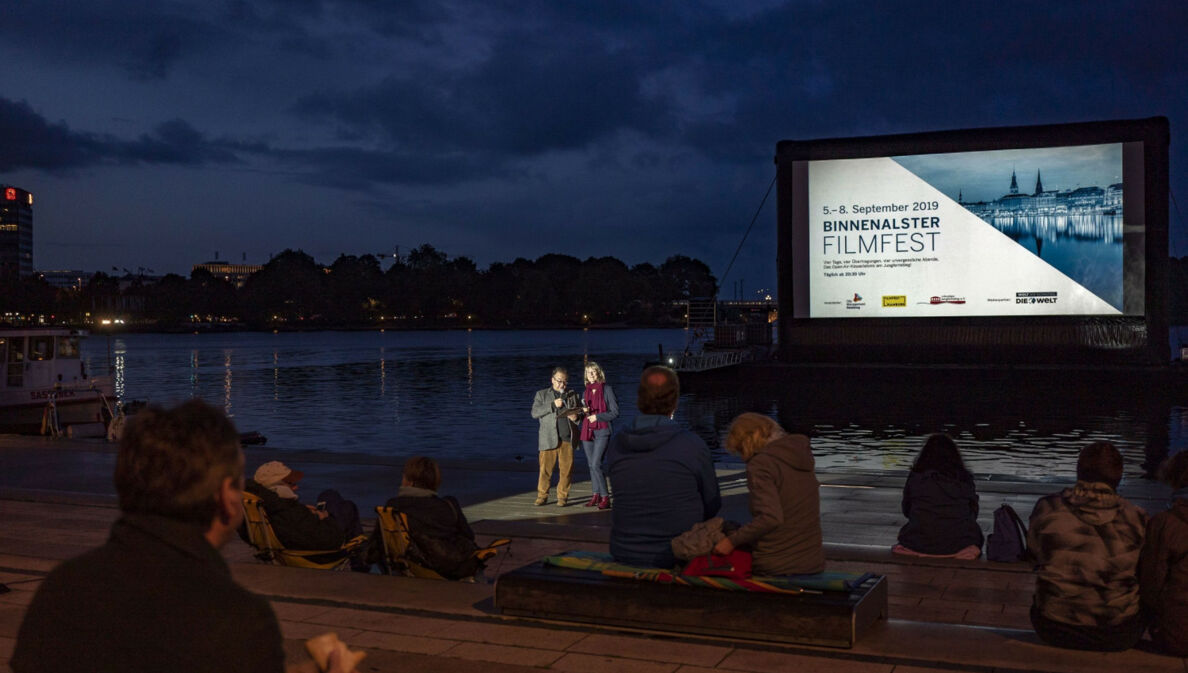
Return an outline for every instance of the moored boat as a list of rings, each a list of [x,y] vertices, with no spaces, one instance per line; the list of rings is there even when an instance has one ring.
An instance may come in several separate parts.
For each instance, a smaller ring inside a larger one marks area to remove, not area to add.
[[[81,341],[86,335],[86,331],[64,328],[0,328],[0,432],[53,434],[66,433],[71,426],[92,426],[98,423],[105,427],[112,413],[113,383],[110,376],[89,376],[80,354]]]

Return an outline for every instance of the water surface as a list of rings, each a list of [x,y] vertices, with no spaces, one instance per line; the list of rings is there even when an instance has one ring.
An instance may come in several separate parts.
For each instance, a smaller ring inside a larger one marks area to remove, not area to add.
[[[420,453],[451,459],[535,460],[537,422],[528,414],[534,392],[547,386],[552,366],[569,367],[571,384],[579,386],[581,364],[588,358],[603,365],[628,420],[634,413],[638,373],[645,362],[656,359],[660,344],[674,350],[685,346],[684,330],[385,331],[278,333],[92,335],[83,350],[91,371],[113,370],[119,398],[169,404],[197,396],[226,410],[242,431],[258,431],[268,437],[268,447],[399,456]],[[1010,390],[898,389],[892,384],[868,395],[800,385],[774,391],[696,389],[683,395],[676,419],[697,431],[724,461],[720,438],[733,417],[744,410],[770,413],[789,429],[810,433],[820,468],[902,471],[907,468],[927,433],[944,430],[956,437],[971,469],[980,474],[1038,478],[1066,478],[1073,473],[1077,451],[1091,440],[1108,439],[1126,454],[1128,476],[1148,474],[1163,456],[1186,445],[1188,404],[1071,390],[1051,399],[1027,399]]]

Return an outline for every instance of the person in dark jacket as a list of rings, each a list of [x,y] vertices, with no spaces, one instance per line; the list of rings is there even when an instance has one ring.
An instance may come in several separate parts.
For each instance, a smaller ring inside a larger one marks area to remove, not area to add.
[[[640,412],[629,427],[615,434],[607,449],[607,472],[615,492],[610,541],[610,552],[619,563],[649,567],[672,568],[676,563],[670,541],[696,524],[716,515],[722,503],[709,449],[700,437],[672,421],[679,398],[679,382],[676,372],[666,367],[652,366],[644,370],[638,389],[637,405]]]
[[[246,481],[245,491],[260,498],[277,538],[286,548],[300,550],[337,550],[348,540],[363,533],[357,507],[353,502],[343,499],[336,490],[328,489],[319,494],[319,501],[327,504],[322,508],[301,503],[296,492],[304,473],[290,468],[280,461],[271,461],[263,464],[256,471],[253,479]]]
[[[435,571],[447,579],[456,580],[471,578],[482,568],[482,563],[474,554],[478,549],[474,534],[457,500],[453,496],[440,497],[437,492],[442,480],[440,468],[432,458],[415,456],[406,461],[403,469],[401,485],[396,496],[387,501],[386,505],[406,515],[411,542],[409,560]],[[378,527],[373,540],[373,546],[380,545]]]
[[[120,441],[114,476],[121,514],[104,545],[54,568],[39,587],[21,625],[10,664],[15,673],[72,672],[282,673],[285,657],[280,629],[269,602],[237,585],[219,551],[231,538],[243,517],[242,495],[243,461],[237,430],[222,412],[196,399],[168,410],[152,406],[133,417]],[[341,673],[339,654],[334,654],[330,670]]]
[[[1145,542],[1139,560],[1139,579],[1142,604],[1151,619],[1150,632],[1156,646],[1176,656],[1188,656],[1188,451],[1181,451],[1168,460],[1161,470],[1163,479],[1173,488],[1169,510],[1156,515],[1148,523]]]
[[[745,461],[752,520],[717,543],[713,553],[724,555],[730,553],[737,547],[748,547],[752,550],[754,574],[765,576],[820,573],[825,565],[819,507],[819,484],[814,475],[815,463],[807,436],[799,434],[788,434],[772,419],[764,415],[748,412],[740,415],[733,421],[727,434],[726,447]]]
[[[983,533],[977,521],[979,502],[972,475],[966,468],[955,442],[945,434],[934,434],[929,436],[913,464],[904,488],[901,509],[908,521],[901,529],[893,552],[907,555],[949,557],[974,560],[980,556],[983,539]]]

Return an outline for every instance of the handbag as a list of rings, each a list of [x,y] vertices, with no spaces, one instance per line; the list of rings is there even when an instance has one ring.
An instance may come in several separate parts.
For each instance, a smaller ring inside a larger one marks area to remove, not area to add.
[[[687,576],[697,576],[720,577],[735,580],[746,580],[752,576],[752,553],[736,549],[726,556],[711,554],[696,557],[689,562],[681,574]]]
[[[719,540],[726,536],[724,530],[725,522],[722,517],[714,517],[707,520],[694,524],[691,529],[674,538],[670,543],[675,557],[681,560],[689,561],[710,553]]]

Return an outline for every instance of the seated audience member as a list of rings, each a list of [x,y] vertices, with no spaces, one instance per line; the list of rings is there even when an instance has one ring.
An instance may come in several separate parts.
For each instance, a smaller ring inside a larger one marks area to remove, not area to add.
[[[929,436],[913,464],[904,488],[901,509],[908,521],[900,530],[897,544],[892,551],[899,554],[977,559],[980,555],[984,537],[977,520],[979,505],[972,474],[966,469],[959,451],[954,441],[944,433]]]
[[[113,475],[121,513],[104,545],[56,567],[39,587],[21,625],[10,664],[15,673],[54,672],[163,672],[279,673],[285,669],[282,637],[270,603],[235,583],[219,551],[234,534],[243,517],[242,496],[243,458],[236,429],[222,412],[196,399],[168,410],[153,406],[133,417],[121,439]],[[337,656],[331,670],[342,672]]]
[[[1144,512],[1115,493],[1123,473],[1123,457],[1111,443],[1098,440],[1081,451],[1077,464],[1077,482],[1073,487],[1039,499],[1031,515],[1027,542],[1036,562],[1036,589],[1030,617],[1038,637],[1048,644],[1074,649],[1116,651],[1134,647],[1146,628],[1141,612],[1137,569],[1146,523]]]
[[[1142,601],[1152,622],[1150,627],[1152,638],[1157,647],[1178,656],[1188,656],[1188,451],[1181,451],[1168,460],[1163,467],[1161,477],[1174,488],[1170,509],[1154,516],[1148,524],[1146,538],[1139,565],[1139,576]]]
[[[721,505],[721,498],[709,449],[700,437],[672,421],[679,398],[679,383],[676,372],[666,367],[652,366],[644,370],[638,389],[637,405],[640,412],[628,427],[612,437],[606,453],[607,474],[614,487],[616,503],[613,509],[610,551],[617,562],[640,566],[671,568],[677,563],[671,548],[671,540],[698,523],[716,515]]]
[[[447,579],[455,580],[473,577],[482,567],[482,562],[473,555],[478,549],[475,537],[457,500],[453,496],[440,497],[437,492],[442,480],[440,468],[432,458],[416,456],[408,459],[404,465],[401,485],[396,496],[388,500],[386,505],[406,515],[412,547],[409,552],[409,560],[437,572]],[[377,531],[372,544],[378,552],[380,544]]]
[[[715,546],[714,553],[726,555],[737,547],[750,546],[753,557],[753,572],[758,575],[783,575],[820,573],[825,567],[819,509],[819,484],[814,475],[815,464],[807,435],[787,434],[772,418],[750,412],[739,415],[731,424],[726,440],[726,448],[741,457],[746,464],[751,521],[728,535]]]
[[[260,466],[245,486],[246,491],[260,498],[276,536],[286,548],[298,550],[334,550],[340,548],[344,542],[363,533],[357,507],[352,501],[343,499],[336,490],[328,489],[319,494],[317,502],[326,503],[322,509],[301,503],[296,492],[304,473],[289,468],[280,461],[270,461]]]

